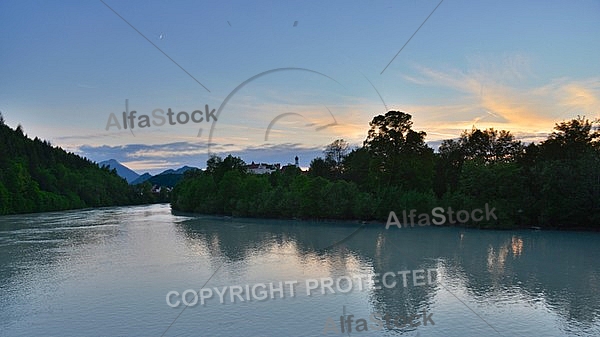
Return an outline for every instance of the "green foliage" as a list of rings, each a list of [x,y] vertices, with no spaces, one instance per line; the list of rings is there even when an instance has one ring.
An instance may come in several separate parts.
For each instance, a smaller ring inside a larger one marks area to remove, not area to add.
[[[370,128],[367,138],[364,142],[364,148],[371,153],[371,162],[370,169],[373,173],[371,177],[375,185],[390,185],[399,186],[406,190],[416,189],[422,191],[430,189],[433,176],[433,149],[429,148],[424,141],[426,133],[421,131],[417,132],[412,129],[411,115],[397,111],[389,111],[388,113],[374,117],[370,124]]]
[[[599,133],[594,128],[594,123],[581,118],[558,124],[554,133],[543,143],[524,146],[507,131],[473,129],[462,133],[458,140],[445,140],[436,154],[424,143],[425,132],[412,131],[411,116],[403,112],[391,111],[374,118],[364,145],[349,152],[343,140],[338,140],[327,146],[323,158],[319,157],[312,160],[308,173],[289,166],[283,170],[261,176],[244,173],[241,158],[229,156],[224,160],[218,157],[209,158],[206,172],[188,175],[175,187],[172,205],[174,209],[204,213],[256,217],[265,217],[387,220],[389,212],[415,209],[419,213],[429,213],[436,207],[464,210],[482,209],[486,203],[490,209],[495,208],[496,219],[466,225],[493,228],[510,228],[532,226],[559,228],[600,228],[600,158]],[[24,181],[19,187],[24,193],[37,187]],[[14,175],[21,171],[16,167]]]
[[[228,155],[224,160],[219,157],[215,155],[211,155],[207,162],[207,173],[212,174],[215,178],[218,183],[227,171],[235,170],[241,173],[246,173],[245,162],[241,158]]]
[[[101,168],[96,164],[86,159],[52,146],[46,141],[42,141],[38,138],[30,139],[24,134],[21,125],[14,130],[0,121],[0,214],[28,213],[88,207],[98,207],[114,205],[123,205],[142,202],[125,180],[105,168]]]
[[[330,180],[336,179],[336,174],[333,162],[324,159],[319,156],[311,161],[309,168],[309,175],[312,177],[321,177]]]

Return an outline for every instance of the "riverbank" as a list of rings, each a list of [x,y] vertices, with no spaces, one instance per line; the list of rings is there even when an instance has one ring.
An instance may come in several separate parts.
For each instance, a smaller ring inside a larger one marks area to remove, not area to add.
[[[380,227],[384,228],[388,225],[386,221],[373,220],[351,219],[314,218],[288,217],[258,217],[240,216],[216,214],[189,212],[174,210],[171,204],[171,211],[173,215],[194,217],[199,216],[212,216],[224,219],[240,220],[249,219],[283,220],[303,222],[326,223],[333,223],[353,225],[360,225],[372,227]],[[545,231],[559,231],[582,232],[600,232],[600,228],[589,226],[590,227],[582,226],[548,227],[532,226],[511,226],[471,224],[458,224],[444,223],[439,225],[433,224],[429,224],[424,226],[420,226],[415,223],[414,226],[404,225],[400,228],[394,225],[389,227],[388,230],[408,229],[411,227],[423,227],[427,226],[436,227],[449,227],[488,230],[499,230],[503,231],[518,230]]]

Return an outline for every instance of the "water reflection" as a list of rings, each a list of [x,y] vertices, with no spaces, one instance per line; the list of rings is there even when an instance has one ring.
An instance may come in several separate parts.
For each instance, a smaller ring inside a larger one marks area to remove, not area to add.
[[[382,227],[370,226],[361,231],[359,235],[330,250],[322,252],[320,248],[328,246],[356,229],[356,223],[315,223],[272,220],[227,219],[211,217],[184,220],[179,225],[188,241],[207,248],[212,256],[251,265],[257,260],[268,261],[270,268],[283,268],[292,265],[301,269],[306,278],[319,277],[325,274],[333,277],[355,273],[381,274],[392,271],[436,268],[443,286],[401,287],[370,289],[369,300],[373,310],[399,316],[430,308],[441,298],[447,298],[446,291],[456,292],[457,297],[470,298],[472,303],[495,303],[502,305],[518,302],[534,306],[542,302],[566,320],[592,325],[597,324],[600,312],[600,250],[596,249],[600,239],[596,233],[541,232],[525,231],[509,232],[446,228],[416,228],[397,230],[386,230]]]
[[[79,336],[83,330],[93,335],[160,335],[181,312],[166,305],[164,296],[171,290],[199,289],[208,280],[208,288],[294,280],[299,281],[296,297],[220,304],[218,298],[207,304],[186,310],[166,336],[224,335],[231,336],[321,336],[328,316],[338,322],[341,315],[367,318],[374,312],[398,318],[428,310],[436,324],[361,332],[360,336],[459,336],[499,335],[496,330],[503,336],[541,335],[600,336],[600,234],[533,231],[487,231],[441,227],[421,227],[385,230],[385,226],[367,226],[349,239],[328,249],[324,249],[348,237],[362,225],[356,223],[265,220],[173,215],[167,204],[4,217],[0,217],[0,335],[46,335]],[[341,294],[304,293],[306,279],[338,278],[358,274],[367,275],[364,289]],[[402,286],[402,276],[396,275],[396,287],[375,289],[384,273],[434,268],[440,283],[415,287],[410,276],[407,287]]]
[[[516,257],[520,255],[521,255],[523,247],[523,240],[519,237],[513,236],[511,246],[513,254]]]

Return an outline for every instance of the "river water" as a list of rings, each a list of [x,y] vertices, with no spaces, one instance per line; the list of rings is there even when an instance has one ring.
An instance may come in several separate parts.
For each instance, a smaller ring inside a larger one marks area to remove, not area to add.
[[[499,231],[441,227],[390,228],[380,225],[362,226],[358,223],[244,219],[175,214],[165,205],[108,208],[0,217],[0,336],[600,336],[600,233],[519,230]]]

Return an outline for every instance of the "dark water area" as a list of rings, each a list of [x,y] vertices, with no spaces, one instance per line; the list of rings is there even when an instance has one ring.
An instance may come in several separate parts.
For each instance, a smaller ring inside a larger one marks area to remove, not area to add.
[[[362,226],[356,223],[245,219],[173,214],[167,204],[0,217],[0,336],[204,336],[327,336],[344,335],[377,336],[598,336],[600,332],[600,233],[520,230],[504,231],[443,227],[386,228],[375,225]],[[188,307],[172,305],[189,289],[184,301],[193,302],[195,292],[204,301]],[[282,291],[276,290],[280,281],[283,285]],[[296,288],[291,297],[290,283]],[[345,325],[342,332],[340,316]]]

